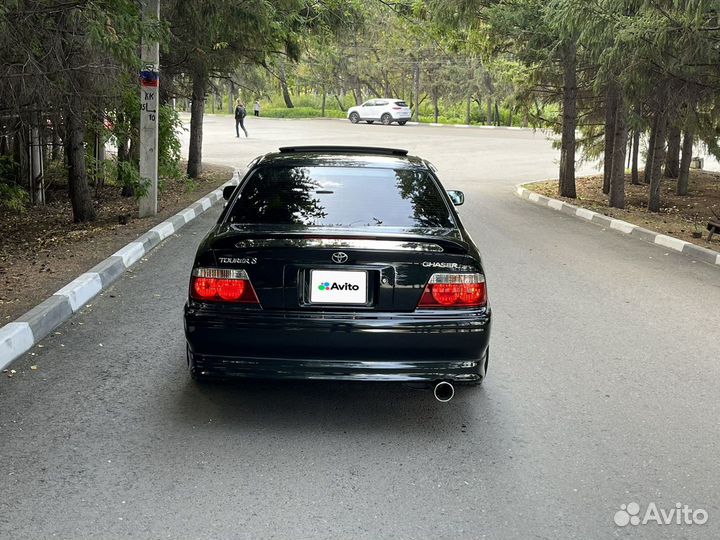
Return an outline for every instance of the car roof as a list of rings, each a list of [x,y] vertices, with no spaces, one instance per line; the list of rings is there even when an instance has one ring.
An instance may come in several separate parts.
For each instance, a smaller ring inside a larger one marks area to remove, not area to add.
[[[406,100],[399,98],[390,98],[385,97],[381,98],[370,98],[364,101],[363,103],[365,103],[371,101],[390,101],[399,102],[403,102]]]
[[[398,149],[370,147],[340,146],[300,146],[298,147],[282,147],[279,151],[266,154],[258,158],[252,165],[257,166],[275,165],[288,166],[315,166],[358,167],[400,169],[430,170],[430,165],[424,160],[416,156],[407,155],[407,151]]]

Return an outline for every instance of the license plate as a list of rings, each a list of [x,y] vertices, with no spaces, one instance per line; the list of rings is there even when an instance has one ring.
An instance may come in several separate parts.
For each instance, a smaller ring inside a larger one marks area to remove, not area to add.
[[[311,275],[311,285],[310,302],[321,304],[367,304],[367,271],[330,271],[312,270]]]

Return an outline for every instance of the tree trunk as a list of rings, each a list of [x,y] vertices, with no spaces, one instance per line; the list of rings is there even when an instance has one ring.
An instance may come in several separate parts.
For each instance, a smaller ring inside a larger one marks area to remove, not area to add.
[[[105,150],[104,127],[104,114],[99,112],[96,121],[92,127],[91,132],[93,136],[93,150],[94,166],[91,173],[96,187],[104,185],[104,172]]]
[[[672,126],[668,131],[668,146],[665,164],[664,176],[668,178],[678,178],[679,174],[680,161],[681,131],[679,127]]]
[[[652,170],[657,129],[658,118],[657,114],[653,116],[653,120],[650,131],[646,161],[643,180],[645,184],[650,184],[651,178]]]
[[[626,169],[629,169],[631,167],[632,155],[632,151],[634,132],[627,124],[628,135],[627,139],[626,158]]]
[[[472,101],[471,96],[468,95],[466,99],[466,124],[470,126],[471,120],[471,105]]]
[[[433,101],[434,117],[434,122],[438,124],[439,116],[438,96],[436,90],[433,90],[432,101]]]
[[[60,121],[61,123],[60,115],[54,115],[52,118],[52,146],[51,157],[52,161],[58,161],[61,157],[62,143],[60,135]]]
[[[287,108],[294,108],[294,107],[287,83],[286,75],[285,66],[284,62],[281,62],[279,71],[280,77],[280,81],[281,89],[284,101]]]
[[[44,162],[44,155],[41,134],[41,128],[42,118],[40,114],[32,114],[32,124],[30,130],[31,152],[30,160],[31,170],[31,185],[30,194],[33,204],[38,205],[45,205],[45,199]]]
[[[655,141],[653,152],[653,160],[651,169],[650,184],[650,193],[648,207],[649,211],[656,212],[660,211],[662,175],[662,167],[665,156],[665,139],[667,128],[667,115],[664,102],[661,109],[657,113]]]
[[[14,160],[16,164],[16,177],[18,184],[28,190],[30,185],[29,137],[27,126],[19,119],[15,126],[14,144],[13,145]]]
[[[418,122],[420,121],[420,68],[419,63],[416,62],[414,68],[414,76],[415,110],[415,121]]]
[[[0,135],[0,156],[5,156],[10,154],[9,146],[7,141],[8,137],[4,135]]]
[[[118,168],[117,175],[118,183],[122,186],[121,191],[121,197],[134,197],[135,194],[134,187],[127,177],[127,164],[130,163],[130,156],[128,148],[128,141],[127,137],[118,138],[117,155]]]
[[[234,102],[235,86],[233,81],[231,80],[229,84],[229,103],[228,112],[233,115],[234,109]]]
[[[203,129],[204,107],[205,103],[206,75],[203,73],[197,73],[193,75],[190,134],[188,162],[187,167],[187,173],[190,178],[198,178],[202,172],[202,151]]]
[[[325,118],[326,110],[326,101],[327,93],[325,89],[323,88],[322,96],[321,111],[321,116]]]
[[[615,120],[612,148],[612,161],[610,175],[609,198],[609,206],[616,208],[624,208],[625,202],[625,157],[627,146],[627,139],[628,135],[627,124],[627,116],[628,112],[621,92],[618,91],[615,97],[616,107],[614,116]]]
[[[491,125],[492,123],[492,102],[491,98],[488,97],[487,104],[487,108],[486,125]]]
[[[677,189],[677,195],[683,196],[688,194],[689,186],[689,174],[692,157],[693,145],[693,133],[690,131],[686,131],[684,135],[682,147],[682,157],[679,170]]]
[[[610,190],[610,181],[612,166],[613,150],[613,146],[615,139],[615,128],[617,107],[617,86],[613,83],[609,83],[606,91],[605,110],[604,143],[604,156],[603,167],[604,171],[603,178],[603,193],[609,194]]]
[[[573,41],[568,44],[565,52],[563,80],[562,105],[562,128],[561,151],[559,178],[559,195],[575,199],[576,195],[575,174],[575,159],[576,139],[575,134],[577,119],[577,84],[576,61],[576,43]]]
[[[80,222],[92,221],[96,219],[96,214],[90,194],[87,181],[85,151],[84,143],[85,135],[84,119],[80,116],[83,106],[76,98],[66,112],[66,152],[68,164],[68,179],[69,195],[73,212],[73,222]]]
[[[639,129],[635,129],[633,134],[632,147],[632,162],[631,169],[632,171],[631,176],[633,185],[640,185],[638,166],[639,168],[639,151],[641,131]]]
[[[338,105],[338,106],[342,112],[346,112],[346,110],[343,103],[340,99],[336,93],[334,96],[334,97]]]
[[[140,148],[140,119],[139,115],[133,115],[130,126],[130,141],[128,159],[139,172]]]

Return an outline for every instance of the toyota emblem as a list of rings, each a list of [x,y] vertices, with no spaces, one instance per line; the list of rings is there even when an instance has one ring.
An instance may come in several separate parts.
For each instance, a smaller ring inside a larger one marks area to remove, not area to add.
[[[348,258],[347,254],[343,252],[336,252],[332,254],[332,261],[336,263],[341,264],[347,262]]]

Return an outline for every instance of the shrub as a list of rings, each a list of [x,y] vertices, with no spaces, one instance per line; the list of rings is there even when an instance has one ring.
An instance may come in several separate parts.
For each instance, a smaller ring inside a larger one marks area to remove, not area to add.
[[[29,195],[26,190],[17,184],[15,176],[17,164],[10,156],[0,156],[0,208],[12,211],[21,212],[25,210],[25,206],[29,201]]]

